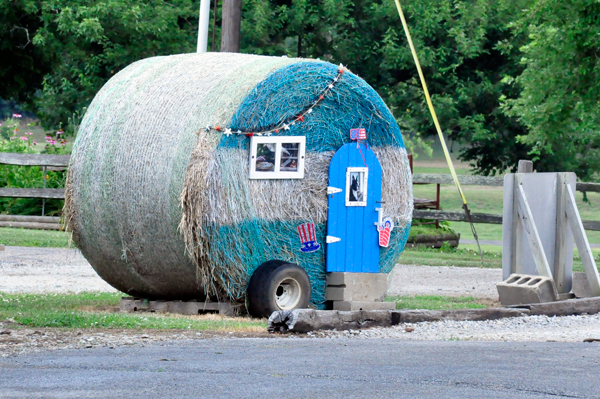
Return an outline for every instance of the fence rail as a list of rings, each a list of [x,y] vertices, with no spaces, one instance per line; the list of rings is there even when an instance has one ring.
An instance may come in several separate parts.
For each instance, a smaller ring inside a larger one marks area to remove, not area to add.
[[[0,227],[6,227],[21,228],[32,229],[55,230],[61,230],[60,217],[44,216],[33,216],[11,215],[0,215]]]
[[[504,177],[493,177],[464,175],[458,175],[458,179],[461,185],[495,186],[503,186]],[[452,176],[444,174],[413,174],[413,183],[422,184],[454,184]],[[576,182],[576,190],[582,192],[600,192],[600,183],[582,182]]]
[[[23,166],[41,166],[62,167],[66,167],[69,165],[70,155],[59,155],[37,154],[29,154],[7,153],[0,153],[0,164],[16,165]]]

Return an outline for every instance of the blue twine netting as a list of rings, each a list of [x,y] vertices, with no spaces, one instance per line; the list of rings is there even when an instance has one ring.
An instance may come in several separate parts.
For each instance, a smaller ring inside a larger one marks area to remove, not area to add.
[[[307,137],[307,151],[335,151],[349,141],[349,131],[353,128],[365,128],[369,136],[368,142],[374,146],[390,145],[404,148],[401,132],[393,116],[377,92],[362,79],[349,72],[345,72],[340,80],[312,113],[306,115],[304,121],[295,123],[289,130],[282,130],[274,135],[303,135]],[[280,69],[270,74],[253,89],[241,103],[231,122],[232,130],[253,131],[262,131],[276,126],[298,115],[314,102],[338,73],[338,67],[329,63],[321,62],[299,62]],[[247,137],[234,135],[222,139],[220,146],[242,148],[247,141]]]

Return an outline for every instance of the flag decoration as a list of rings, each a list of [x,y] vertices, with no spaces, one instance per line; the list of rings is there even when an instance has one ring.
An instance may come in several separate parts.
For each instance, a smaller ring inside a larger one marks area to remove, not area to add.
[[[207,132],[215,131],[217,132],[221,132],[228,137],[231,135],[244,135],[248,137],[259,136],[270,136],[274,133],[279,133],[280,130],[290,130],[290,127],[298,123],[304,122],[305,118],[312,113],[314,108],[324,100],[326,96],[330,94],[336,84],[337,84],[341,81],[344,71],[344,67],[341,63],[338,68],[338,74],[330,82],[316,99],[305,106],[304,111],[297,115],[291,117],[282,122],[278,125],[259,132],[254,132],[230,127],[214,126],[208,125],[203,129]],[[366,134],[365,129],[360,129],[363,131],[366,140]],[[201,130],[195,133],[199,134]]]
[[[362,140],[366,140],[367,138],[366,129],[364,128],[356,128],[350,130],[350,136],[351,140],[357,140],[355,141]]]
[[[393,221],[387,216],[378,227],[379,235],[379,245],[386,248],[388,247],[391,233],[394,227]]]
[[[308,222],[300,225],[297,227],[301,243],[301,251],[306,253],[315,252],[320,248],[320,244],[316,242],[315,225],[316,224]]]

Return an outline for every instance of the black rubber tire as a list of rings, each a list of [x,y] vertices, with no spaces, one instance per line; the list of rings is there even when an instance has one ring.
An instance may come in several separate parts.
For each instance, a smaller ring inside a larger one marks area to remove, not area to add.
[[[300,287],[300,298],[294,309],[307,308],[309,304],[311,287],[309,278],[305,270],[296,264],[286,262],[278,260],[270,260],[259,266],[253,274],[248,285],[246,295],[248,306],[248,311],[252,316],[261,318],[268,317],[275,311],[281,310],[276,301],[276,295],[277,289],[282,281],[287,278],[292,278],[297,281]]]

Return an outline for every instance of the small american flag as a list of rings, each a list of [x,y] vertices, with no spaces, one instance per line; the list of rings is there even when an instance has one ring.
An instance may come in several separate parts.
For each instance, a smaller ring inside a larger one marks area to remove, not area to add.
[[[350,132],[350,136],[351,140],[366,140],[367,138],[366,129],[362,128],[357,128],[355,129],[351,129]]]

